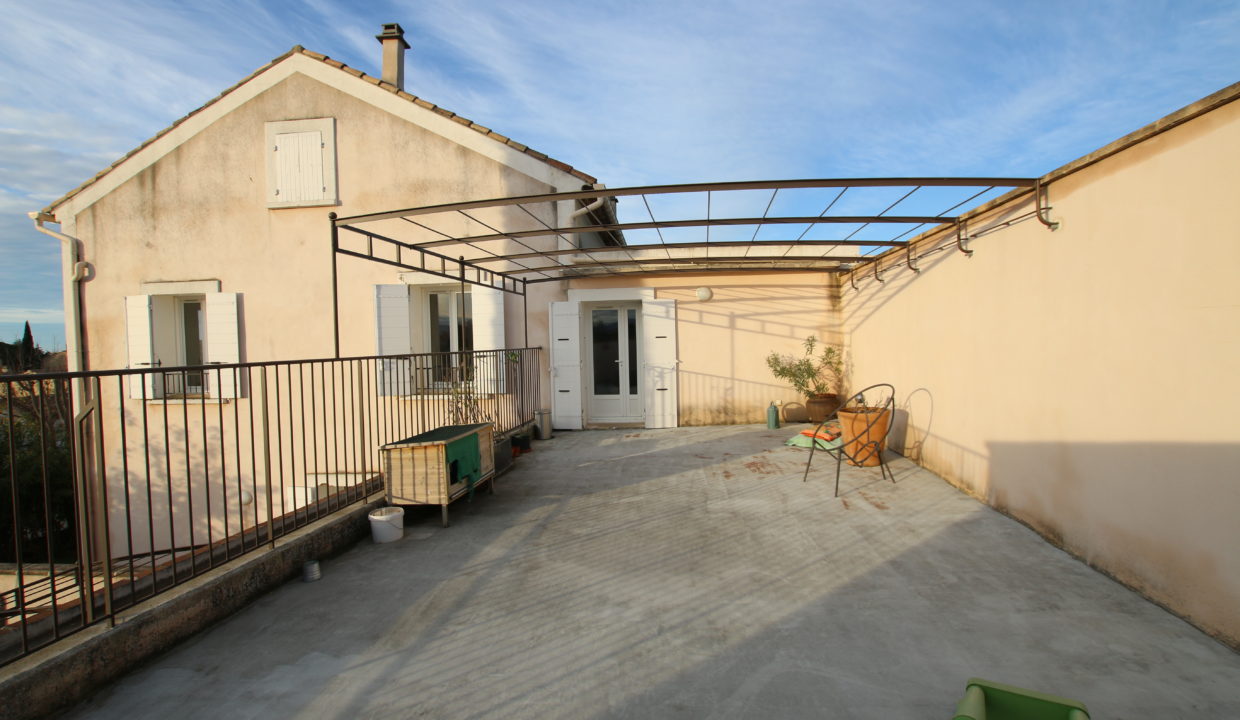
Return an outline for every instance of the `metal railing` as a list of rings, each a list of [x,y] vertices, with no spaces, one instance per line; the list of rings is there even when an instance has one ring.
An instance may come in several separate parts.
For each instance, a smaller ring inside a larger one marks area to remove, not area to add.
[[[382,490],[380,447],[441,425],[492,421],[499,439],[532,424],[539,395],[539,348],[48,374],[0,376],[0,665],[6,664],[178,585]]]

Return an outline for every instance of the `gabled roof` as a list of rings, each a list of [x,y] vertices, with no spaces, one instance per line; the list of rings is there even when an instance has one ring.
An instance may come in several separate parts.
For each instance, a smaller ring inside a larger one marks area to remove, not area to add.
[[[370,83],[418,106],[452,120],[485,136],[591,184],[596,183],[596,178],[573,167],[448,110],[402,90],[391,84],[327,56],[296,45],[288,51],[256,70],[203,105],[192,111],[138,146],[80,185],[48,205],[43,212],[51,214],[53,210],[80,193],[110,173],[129,159],[177,128],[188,120],[214,105],[236,90],[294,54],[301,55],[342,71],[351,76]]]

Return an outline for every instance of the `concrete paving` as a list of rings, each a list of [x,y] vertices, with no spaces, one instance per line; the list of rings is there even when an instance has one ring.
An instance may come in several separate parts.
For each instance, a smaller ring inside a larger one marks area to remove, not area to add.
[[[404,540],[379,546],[368,541],[322,564],[323,579],[314,583],[292,582],[128,676],[71,713],[71,717],[116,718],[766,718],[950,718],[969,677],[978,676],[1083,700],[1098,718],[1240,717],[1240,655],[1044,542],[1038,536],[901,458],[894,461],[897,484],[880,480],[877,470],[846,469],[841,498],[832,498],[832,463],[824,456],[804,485],[800,474],[806,451],[781,446],[792,431],[745,426],[562,433],[540,444],[498,483],[497,492],[453,507],[453,526],[441,529],[435,509],[410,512]]]

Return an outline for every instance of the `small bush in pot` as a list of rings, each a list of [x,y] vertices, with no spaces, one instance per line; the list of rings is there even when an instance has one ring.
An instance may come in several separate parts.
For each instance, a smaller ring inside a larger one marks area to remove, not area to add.
[[[843,378],[843,355],[838,347],[824,343],[818,353],[819,342],[815,335],[809,335],[803,343],[804,354],[800,357],[772,352],[766,358],[767,364],[776,378],[787,381],[795,390],[806,398],[806,407],[811,421],[820,422],[833,412],[839,406],[838,391]]]

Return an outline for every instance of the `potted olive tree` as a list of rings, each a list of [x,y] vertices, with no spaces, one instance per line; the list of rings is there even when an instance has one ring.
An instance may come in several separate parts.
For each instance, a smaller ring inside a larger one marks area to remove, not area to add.
[[[813,335],[809,335],[803,343],[804,354],[800,357],[772,352],[765,360],[775,377],[786,381],[798,392],[806,398],[806,408],[810,421],[821,422],[839,407],[840,402],[838,393],[843,379],[843,360],[840,348],[823,343],[821,352],[816,352],[820,341]]]

